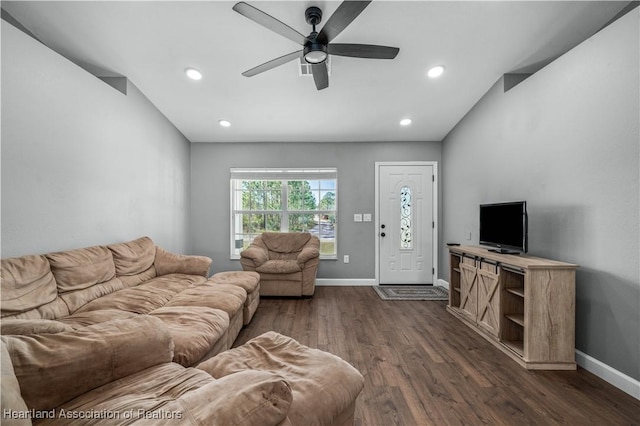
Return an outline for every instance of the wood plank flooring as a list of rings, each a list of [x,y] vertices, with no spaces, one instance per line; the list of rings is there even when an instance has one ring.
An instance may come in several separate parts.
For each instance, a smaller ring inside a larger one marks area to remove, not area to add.
[[[522,368],[447,312],[445,301],[381,301],[371,287],[318,287],[312,299],[287,299],[263,298],[251,323],[243,329],[235,343],[235,347],[266,331],[273,330],[292,337],[303,344],[336,354],[355,366],[365,376],[365,387],[359,398],[356,413],[356,425],[518,425],[640,425],[640,401],[580,368],[576,371],[529,371]]]

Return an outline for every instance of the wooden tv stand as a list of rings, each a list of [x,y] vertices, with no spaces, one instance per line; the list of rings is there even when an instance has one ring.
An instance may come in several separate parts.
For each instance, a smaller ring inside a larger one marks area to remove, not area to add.
[[[530,369],[575,370],[575,272],[577,265],[524,255],[512,255],[496,253],[480,247],[464,246],[453,246],[449,248],[450,281],[449,302],[447,310],[525,368]]]

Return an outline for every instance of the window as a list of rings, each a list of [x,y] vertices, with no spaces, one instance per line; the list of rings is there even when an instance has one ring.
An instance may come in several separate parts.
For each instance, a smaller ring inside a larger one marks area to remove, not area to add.
[[[240,251],[249,246],[254,237],[264,232],[309,232],[318,236],[321,243],[320,250],[322,258],[336,259],[337,255],[337,234],[336,229],[337,207],[337,172],[336,168],[324,169],[241,169],[235,168],[230,170],[231,180],[231,258],[239,258]]]

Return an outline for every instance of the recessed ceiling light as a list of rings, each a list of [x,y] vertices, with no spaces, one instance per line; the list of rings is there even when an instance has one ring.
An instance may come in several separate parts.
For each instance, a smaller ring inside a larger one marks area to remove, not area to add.
[[[229,121],[225,120],[219,120],[219,125],[223,127],[230,127],[231,125],[231,123]]]
[[[187,68],[185,71],[186,75],[190,78],[194,80],[198,80],[202,79],[202,73],[196,69],[192,68]]]
[[[438,77],[443,74],[445,68],[443,67],[445,66],[437,65],[439,66],[435,66],[430,69],[429,70],[427,74],[430,78],[434,78]]]
[[[409,118],[405,118],[400,121],[400,125],[405,126],[407,126],[411,124],[412,122],[413,121]]]

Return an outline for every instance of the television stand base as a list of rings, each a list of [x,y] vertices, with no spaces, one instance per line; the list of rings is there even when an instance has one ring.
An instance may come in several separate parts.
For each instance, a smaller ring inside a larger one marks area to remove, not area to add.
[[[488,249],[488,251],[503,254],[515,255],[519,255],[521,254],[520,251],[497,248],[495,249]]]

